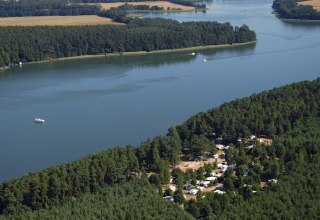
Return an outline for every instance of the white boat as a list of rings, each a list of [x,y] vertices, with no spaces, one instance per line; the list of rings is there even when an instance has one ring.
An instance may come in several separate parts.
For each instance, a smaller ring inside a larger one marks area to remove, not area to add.
[[[203,62],[207,62],[206,58],[205,60],[204,58]]]
[[[36,118],[35,117],[34,122],[39,123],[45,123],[45,120],[40,118]]]
[[[193,56],[196,55],[194,52],[190,54]]]

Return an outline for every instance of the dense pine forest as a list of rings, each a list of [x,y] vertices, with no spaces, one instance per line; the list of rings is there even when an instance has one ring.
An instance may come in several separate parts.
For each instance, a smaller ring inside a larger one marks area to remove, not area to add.
[[[168,49],[173,49],[197,46],[226,44],[241,43],[256,40],[255,32],[250,30],[248,26],[234,27],[227,23],[222,24],[215,22],[186,22],[180,23],[176,21],[167,19],[137,19],[128,19],[126,25],[111,26],[107,25],[81,26],[46,26],[24,27],[0,27],[0,66],[6,66],[10,63],[19,61],[28,62],[46,60],[57,58],[74,56],[129,52],[140,51],[150,51]],[[119,15],[112,14],[116,17]],[[122,14],[118,17],[122,17]]]
[[[297,0],[275,0],[272,6],[274,10],[280,18],[289,19],[313,20],[320,20],[320,12],[315,9],[311,6],[305,5],[299,5]]]
[[[87,193],[77,199],[75,197],[67,199],[63,205],[53,204],[50,209],[42,209],[38,212],[27,212],[21,215],[17,215],[7,216],[8,219],[79,219],[107,219],[111,219],[115,220],[124,219],[173,219],[193,219],[191,215],[178,207],[178,205],[166,202],[163,198],[159,197],[153,187],[149,184],[147,180],[133,180],[133,181],[117,185],[111,187],[107,186],[94,193]]]
[[[160,201],[162,196],[172,195],[175,202],[184,205],[184,209],[196,218],[228,219],[233,218],[266,219],[317,219],[320,215],[320,206],[318,202],[320,197],[320,121],[320,79],[312,81],[306,81],[285,86],[226,103],[205,113],[200,113],[192,117],[181,125],[170,128],[166,136],[160,136],[144,142],[137,148],[130,146],[113,148],[70,163],[57,166],[13,180],[8,180],[0,185],[0,216],[4,218],[54,218],[80,217],[78,216],[103,218],[107,215],[118,219],[143,218],[159,219],[168,217],[168,213],[175,218],[190,218],[173,202]],[[183,160],[193,160],[200,156],[209,156],[215,153],[215,143],[218,138],[220,143],[230,144],[224,155],[228,163],[236,165],[233,171],[228,170],[212,184],[223,184],[224,193],[218,194],[211,192],[199,192],[196,199],[186,201],[182,194],[183,186],[190,181],[192,185],[201,180],[212,170],[215,164],[184,172],[175,168],[170,172],[169,168]],[[272,144],[256,143],[253,147],[248,147],[238,140],[252,134],[272,138]],[[170,181],[171,176],[177,187],[176,192],[163,191],[162,186]],[[147,177],[153,188],[146,182]],[[157,207],[163,207],[164,213]],[[134,207],[144,207],[139,209]]]
[[[41,0],[34,1],[24,0],[20,1],[10,0],[11,1],[0,0],[0,17],[10,17],[33,16],[50,16],[57,15],[61,16],[70,15],[92,15],[96,14],[101,10],[101,6],[97,5],[87,5],[73,4],[69,4],[67,0],[53,0],[55,1]]]

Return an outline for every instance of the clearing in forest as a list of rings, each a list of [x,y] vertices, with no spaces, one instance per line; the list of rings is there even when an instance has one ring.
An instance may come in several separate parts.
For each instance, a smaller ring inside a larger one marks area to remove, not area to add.
[[[119,25],[120,23],[115,22],[111,19],[109,18],[101,17],[94,15],[85,15],[81,16],[40,16],[20,17],[16,17],[0,18],[0,26],[42,26],[40,25],[47,26],[68,26],[73,25],[71,26],[84,25]]]
[[[217,161],[217,163],[226,163],[226,161],[225,159],[217,158],[208,158],[207,160],[191,161],[184,161],[178,162],[180,163],[176,165],[175,168],[180,168],[184,173],[187,169],[191,169],[196,170],[202,167],[206,164],[212,164],[212,166],[214,162]],[[221,155],[223,154],[223,151],[219,150],[216,154],[220,156]]]

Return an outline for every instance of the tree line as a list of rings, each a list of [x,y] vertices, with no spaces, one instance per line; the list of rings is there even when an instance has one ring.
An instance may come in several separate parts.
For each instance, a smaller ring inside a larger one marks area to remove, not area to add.
[[[109,26],[105,25],[85,26],[46,26],[24,27],[0,27],[0,60],[0,64],[6,64],[9,56],[11,62],[18,62],[16,61],[28,62],[53,59],[55,58],[75,56],[141,51],[150,51],[168,49],[174,49],[197,46],[227,44],[248,42],[256,39],[255,32],[250,30],[246,25],[235,28],[228,23],[221,24],[216,22],[186,22],[180,23],[174,20],[162,19],[129,19],[127,25]]]
[[[275,0],[273,3],[272,7],[279,17],[287,19],[292,19],[313,20],[320,20],[320,12],[315,9],[311,6],[307,5],[302,5],[298,4],[298,1],[294,0]]]
[[[165,9],[162,7],[156,6],[142,5],[144,4],[139,5],[135,5],[127,3],[126,3],[122,5],[117,7],[118,9],[128,11],[136,11],[134,10],[143,11],[162,11]]]
[[[34,16],[65,16],[70,15],[74,16],[79,15],[92,15],[96,14],[101,11],[101,6],[97,4],[98,5],[91,5],[71,4],[66,0],[60,0],[50,1],[46,0],[30,1],[23,0],[19,1],[11,0],[8,1],[4,0],[0,0],[0,17],[11,17]]]

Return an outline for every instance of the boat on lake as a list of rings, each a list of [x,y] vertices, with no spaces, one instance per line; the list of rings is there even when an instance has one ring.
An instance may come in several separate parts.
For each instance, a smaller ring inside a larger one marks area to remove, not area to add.
[[[35,118],[34,121],[36,123],[45,123],[45,120],[40,118]]]

